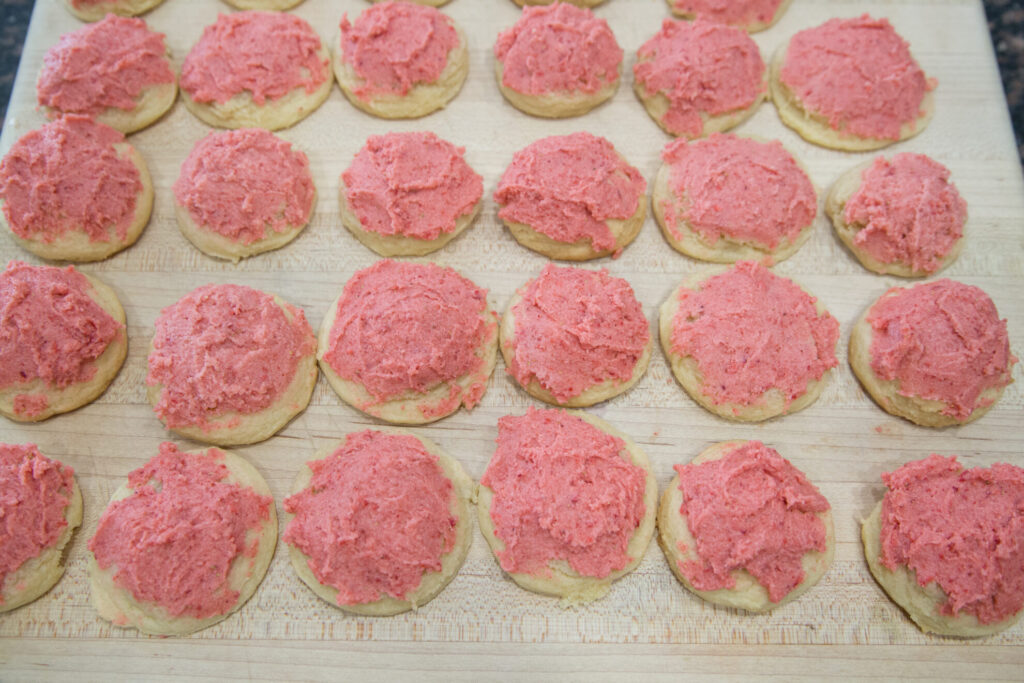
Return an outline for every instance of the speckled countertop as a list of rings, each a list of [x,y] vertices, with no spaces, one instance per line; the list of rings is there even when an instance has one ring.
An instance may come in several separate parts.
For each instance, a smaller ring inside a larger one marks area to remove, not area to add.
[[[1016,140],[1024,164],[1024,3],[1020,0],[984,0],[984,5],[1016,136]],[[3,16],[0,32],[0,113],[0,119],[5,118],[11,90],[33,5],[33,0],[2,0]]]

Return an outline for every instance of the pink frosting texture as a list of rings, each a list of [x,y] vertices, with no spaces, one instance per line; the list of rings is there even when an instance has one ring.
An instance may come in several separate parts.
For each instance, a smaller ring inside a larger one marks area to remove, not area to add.
[[[847,224],[864,226],[853,237],[855,244],[881,263],[902,263],[917,271],[932,273],[940,268],[943,259],[961,238],[967,214],[967,205],[949,179],[950,171],[925,155],[901,152],[889,160],[879,157],[862,174],[862,184],[849,198],[844,208],[843,218]]]
[[[272,296],[245,286],[226,284],[200,287],[162,311],[155,324],[156,329],[148,362],[147,385],[161,385],[160,397],[155,407],[156,414],[170,427],[198,426],[206,430],[215,428],[210,419],[234,413],[248,415],[266,409],[283,394],[294,378],[300,359],[315,352],[315,338],[302,310],[288,304],[278,305]],[[230,421],[216,426],[232,426]]]
[[[46,53],[37,86],[38,104],[67,113],[76,113],[94,116],[109,108],[132,110],[137,106],[137,100],[146,88],[174,82],[175,76],[168,57],[163,34],[150,31],[143,20],[108,14],[104,19],[61,36],[57,44]]]
[[[697,464],[675,465],[683,498],[680,510],[694,539],[698,560],[678,562],[680,570],[695,588],[704,591],[735,588],[732,572],[743,568],[768,591],[770,601],[777,603],[802,583],[805,577],[802,560],[806,552],[826,550],[827,530],[819,514],[830,510],[829,503],[802,473],[773,449],[758,441],[750,441],[732,448],[720,459]],[[687,552],[685,544],[679,543],[680,551]]]
[[[934,582],[945,592],[945,601],[938,607],[941,614],[955,616],[962,612],[974,615],[981,624],[991,624],[1009,618],[1024,608],[1024,469],[1007,464],[996,464],[989,468],[963,469],[954,456],[946,458],[934,454],[925,459],[912,462],[881,476],[888,488],[882,503],[880,562],[891,571],[904,566],[914,571],[918,585],[925,586]]]
[[[41,454],[35,444],[13,445],[0,443],[0,589],[5,588],[7,577],[23,565],[57,543],[67,526],[65,511],[71,500],[74,484],[72,469]],[[5,602],[0,590],[0,606]]]
[[[89,296],[92,286],[84,276],[72,267],[32,266],[14,260],[0,276],[0,389],[41,379],[50,387],[63,388],[91,379],[96,373],[95,361],[106,351],[110,343],[124,334],[124,327]],[[15,397],[15,412],[31,418],[46,409],[48,403],[45,395],[22,394]]]
[[[495,56],[503,65],[502,83],[512,90],[531,95],[572,92],[595,93],[618,80],[623,53],[605,20],[596,18],[590,10],[563,3],[555,3],[550,5],[525,7],[519,20],[509,29],[499,34],[494,50]]]
[[[496,536],[506,547],[496,554],[504,571],[550,577],[549,562],[563,560],[581,576],[602,578],[629,565],[628,544],[644,517],[646,472],[630,461],[623,441],[564,411],[529,409],[525,415],[499,418],[497,448],[480,484],[494,491],[490,513]]]
[[[521,299],[511,310],[515,318],[513,351],[515,356],[508,370],[523,386],[534,380],[563,403],[602,382],[609,381],[620,383],[629,380],[650,339],[648,323],[629,283],[625,280],[611,276],[604,272],[549,265],[520,291]]]
[[[727,24],[741,26],[754,23],[771,23],[783,0],[673,0],[672,5],[675,12],[692,15],[697,18]]]
[[[172,617],[184,616],[202,619],[228,612],[238,603],[239,593],[228,585],[228,574],[237,557],[254,558],[259,549],[258,530],[269,521],[273,500],[239,484],[229,483],[223,451],[212,448],[203,453],[183,453],[171,442],[161,444],[159,454],[127,476],[132,495],[110,503],[98,522],[97,530],[88,545],[101,569],[116,567],[113,583],[130,592],[137,601],[153,603],[166,609]]]
[[[15,142],[0,164],[0,197],[3,201],[3,212],[11,229],[19,238],[52,242],[69,232],[84,232],[93,242],[107,242],[114,238],[124,241],[135,214],[137,199],[143,188],[139,169],[114,147],[125,141],[124,134],[84,116],[68,115],[28,133]]]
[[[773,250],[784,241],[791,242],[812,222],[817,212],[817,197],[812,183],[789,152],[777,141],[764,143],[746,138],[714,133],[708,139],[691,142],[681,139],[668,143],[661,156],[670,167],[669,188],[676,201],[665,200],[663,211],[669,229],[680,240],[683,236],[676,226],[684,220],[712,246],[722,237]]]
[[[459,45],[460,39],[451,19],[434,8],[405,2],[388,2],[380,2],[363,11],[353,24],[344,14],[340,25],[341,37],[341,57],[364,82],[354,89],[356,96],[366,100],[376,95],[387,94],[406,95],[415,85],[436,83],[447,64],[450,52]]]
[[[649,95],[660,93],[669,100],[669,108],[661,121],[671,133],[692,138],[702,136],[705,117],[721,115],[751,107],[766,89],[764,81],[765,67],[756,43],[742,30],[722,24],[700,20],[688,22],[665,19],[660,31],[640,48],[634,70],[636,81]]]
[[[887,19],[874,19],[866,14],[856,18],[829,20],[820,26],[799,32],[790,41],[779,79],[800,102],[804,109],[826,119],[829,126],[843,134],[869,138],[898,140],[902,125],[914,122],[920,114],[924,94],[935,87],[935,81],[927,78],[910,53],[908,43],[897,34]]]
[[[472,212],[483,195],[483,178],[469,167],[464,158],[465,149],[454,145],[429,132],[408,132],[369,137],[366,144],[356,155],[351,165],[340,177],[345,186],[346,200],[364,229],[383,235],[395,235],[431,241],[453,231],[459,218]]]
[[[196,224],[237,242],[250,245],[271,235],[305,225],[310,218],[316,193],[307,157],[304,153],[292,149],[291,144],[262,129],[243,129],[212,133],[198,142],[182,165],[181,172],[173,187],[177,202],[186,208]]]
[[[826,371],[839,364],[834,353],[839,331],[837,320],[826,312],[818,313],[815,299],[789,280],[776,275],[760,264],[753,262],[739,262],[726,272],[703,281],[697,291],[681,288],[679,308],[672,325],[671,346],[674,353],[694,358],[703,378],[702,392],[716,403],[757,404],[768,390],[774,388],[780,391],[787,405],[805,393],[810,382],[821,379]]]
[[[312,94],[330,77],[329,61],[320,54],[322,47],[320,38],[307,22],[296,15],[280,12],[243,11],[230,14],[221,14],[215,23],[205,28],[199,40],[184,59],[180,82],[181,88],[198,103],[224,102],[247,91],[258,106],[269,100],[276,100],[298,89]]]
[[[994,303],[981,289],[943,278],[909,288],[892,288],[871,308],[866,319],[872,330],[870,350],[871,368],[881,379],[899,382],[899,394],[939,401],[945,404],[942,413],[960,420],[966,420],[976,408],[991,404],[992,400],[983,396],[986,390],[1002,388],[1011,382],[1011,366],[1018,360],[1010,353],[1006,321],[999,319]]]
[[[387,596],[401,600],[420,587],[423,574],[442,570],[441,557],[454,549],[457,519],[450,510],[454,500],[453,483],[445,476],[435,457],[414,437],[368,430],[348,435],[344,444],[324,459],[307,463],[314,474],[307,488],[284,500],[284,509],[295,516],[284,531],[283,540],[309,556],[308,566],[320,583],[336,588],[339,605],[370,603]]]
[[[505,220],[524,224],[556,241],[570,243],[588,239],[596,251],[616,249],[616,240],[607,224],[608,219],[626,219],[634,214],[646,189],[646,183],[641,174],[621,157],[608,140],[585,132],[579,132],[564,136],[552,136],[538,140],[516,153],[502,177],[494,194],[495,201],[502,205],[498,215]]]
[[[487,309],[486,292],[453,270],[428,263],[399,262],[386,259],[356,273],[346,284],[337,305],[336,315],[322,359],[341,377],[360,384],[373,396],[372,406],[413,393],[420,394],[484,368],[484,360],[475,352],[497,327]],[[481,398],[486,387],[486,380],[463,391],[453,382],[448,403],[435,409],[439,415],[447,414],[451,405],[472,408]]]

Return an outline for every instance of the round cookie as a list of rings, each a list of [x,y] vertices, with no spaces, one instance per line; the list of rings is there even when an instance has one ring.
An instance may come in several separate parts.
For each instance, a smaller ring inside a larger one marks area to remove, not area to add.
[[[981,289],[947,279],[943,279],[905,288],[892,287],[868,308],[852,329],[849,346],[850,365],[867,393],[887,412],[923,426],[940,427],[966,424],[979,418],[998,401],[1005,387],[1012,382],[1011,369],[1017,360],[1010,351],[1005,320],[1000,320],[994,303]]]
[[[109,14],[121,16],[135,16],[147,12],[162,3],[164,0],[63,0],[68,11],[81,21],[90,22],[101,20]]]
[[[293,125],[317,109],[328,96],[331,86],[329,53],[318,35],[306,21],[295,15],[278,12],[243,11],[230,14],[220,14],[215,23],[205,28],[200,38],[185,58],[181,71],[180,86],[184,103],[197,118],[212,126],[226,128],[244,128],[255,127],[277,130]]]
[[[776,452],[759,441],[729,441],[709,446],[688,464],[674,466],[677,473],[663,495],[658,514],[659,542],[672,571],[686,588],[710,603],[762,613],[791,602],[815,585],[831,564],[835,548],[835,535],[830,505],[804,474]]]
[[[58,582],[64,572],[63,557],[64,549],[82,520],[82,496],[71,468],[41,454],[36,444],[14,445],[0,443],[0,519],[4,520],[0,528],[0,613],[12,610],[39,598]]]
[[[92,602],[101,617],[120,627],[132,627],[151,635],[180,636],[204,629],[228,617],[252,596],[269,566],[277,542],[277,517],[270,490],[260,473],[242,457],[219,449],[182,452],[172,443],[164,442],[157,456],[129,474],[126,482],[116,489],[89,543],[89,567]]]
[[[397,132],[379,136],[370,136],[349,167],[342,173],[339,183],[339,209],[343,225],[362,243],[381,256],[420,256],[440,249],[470,226],[479,213],[483,191],[483,179],[464,160],[465,149],[454,145],[429,132]]]
[[[866,268],[878,273],[906,277],[923,277],[936,273],[956,259],[962,249],[964,227],[967,217],[967,205],[949,179],[950,171],[924,154],[900,153],[889,159],[878,157],[849,171],[838,178],[828,192],[825,209],[840,239]]]
[[[315,360],[316,340],[302,310],[261,291],[239,285],[225,284],[201,286],[161,312],[157,319],[148,357],[147,397],[161,421],[169,429],[185,437],[219,445],[253,444],[273,436],[308,405],[318,375]]]
[[[497,447],[478,488],[479,525],[501,568],[518,584],[529,591],[561,597],[564,605],[586,603],[603,597],[610,589],[611,583],[632,571],[639,564],[654,532],[658,487],[646,454],[627,436],[600,419],[586,413],[530,408],[525,415],[499,418]]]
[[[912,137],[924,129],[934,112],[934,80],[927,78],[910,53],[908,43],[897,34],[887,19],[876,20],[865,14],[857,18],[829,20],[820,26],[799,32],[775,53],[771,65],[771,85],[772,97],[782,121],[811,143],[845,151],[870,151]]]
[[[370,415],[389,422],[401,424],[423,424],[443,418],[464,406],[469,410],[481,400],[496,361],[498,336],[496,316],[487,305],[486,292],[453,270],[428,263],[397,262],[385,259],[354,274],[329,310],[320,329],[317,357],[327,380],[343,401]]]
[[[701,20],[690,22],[666,19],[660,31],[640,47],[634,67],[634,91],[654,121],[669,134],[692,139],[731,129],[750,117],[765,98],[767,91],[767,76],[765,66],[756,43],[742,30],[718,23]]]
[[[184,236],[203,252],[216,257],[234,261],[281,247],[295,238],[309,222],[317,197],[308,159],[303,152],[292,149],[291,144],[262,129],[242,129],[234,131],[215,132],[198,141],[182,165],[180,174],[173,186],[177,223]]]
[[[662,305],[660,316],[660,342],[677,380],[694,400],[712,413],[731,420],[754,422],[801,410],[817,399],[827,382],[829,370],[838,364],[835,353],[840,326],[819,301],[790,280],[776,275],[758,262],[739,262],[724,272],[678,287]]]
[[[370,114],[387,119],[420,117],[442,108],[457,95],[468,73],[469,61],[466,36],[452,19],[432,7],[405,2],[386,1],[364,10],[352,24],[344,14],[340,26],[340,38],[333,63],[335,76],[344,94],[353,105]]]
[[[82,116],[68,115],[28,133],[17,140],[0,163],[0,221],[19,246],[42,258],[84,262],[104,259],[134,243],[148,222],[153,204],[153,185],[145,162],[120,132]]]
[[[581,261],[611,255],[616,256],[638,235],[646,216],[646,183],[641,174],[621,156],[607,139],[583,131],[568,135],[543,138],[517,152],[499,182],[493,197],[500,207],[498,214],[520,245],[554,259]]]
[[[681,139],[669,143],[662,152],[663,163],[654,182],[652,201],[654,214],[666,240],[676,251],[701,260],[726,263],[749,259],[776,263],[794,254],[811,235],[817,210],[817,196],[804,168],[778,141],[767,142],[714,133],[708,139],[693,141]]]
[[[461,568],[472,541],[471,501],[475,485],[459,464],[432,442],[399,429],[354,432],[317,453],[317,459],[304,465],[293,487],[293,495],[284,501],[286,527],[282,539],[288,544],[291,563],[299,577],[322,599],[350,613],[385,617],[421,607],[442,591]]]
[[[549,5],[558,2],[562,2],[575,5],[579,7],[592,8],[601,4],[605,0],[512,0],[521,7],[540,5]]]
[[[283,11],[291,9],[300,4],[304,0],[223,0],[229,5],[237,9],[242,10],[273,11]]]
[[[594,271],[548,264],[538,277],[521,287],[512,298],[501,321],[499,345],[509,372],[527,393],[550,404],[571,407],[585,407],[611,398],[628,390],[642,377],[648,366],[653,343],[647,319],[628,281],[610,276],[606,271]]]
[[[71,267],[32,266],[13,260],[0,276],[0,397],[0,414],[17,421],[41,421],[53,415],[70,411],[90,402],[102,394],[121,368],[127,352],[127,340],[124,311],[114,291],[98,280]]]
[[[666,0],[672,13],[681,18],[689,20],[700,19],[731,25],[751,33],[764,30],[774,25],[790,6],[792,0],[730,0],[726,2],[715,0]]]
[[[964,469],[954,457],[933,456],[909,463],[881,477],[889,489],[862,525],[862,539],[869,570],[891,599],[905,611],[923,632],[962,637],[977,637],[995,634],[1016,624],[1024,611],[1024,599],[1019,588],[1024,582],[1024,469],[1007,464],[997,464],[989,468]]]
[[[518,21],[509,29],[499,34],[495,47],[495,72],[499,88],[507,100],[521,111],[541,117],[560,118],[582,115],[612,97],[617,90],[623,53],[606,21],[595,17],[590,10],[563,3],[540,7],[526,7]]]

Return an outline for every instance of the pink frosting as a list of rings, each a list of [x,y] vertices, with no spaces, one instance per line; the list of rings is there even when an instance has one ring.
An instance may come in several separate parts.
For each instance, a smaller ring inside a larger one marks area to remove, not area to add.
[[[243,244],[251,244],[267,237],[308,223],[313,207],[315,189],[307,158],[304,153],[292,150],[291,144],[262,129],[244,129],[212,133],[198,142],[182,165],[181,172],[172,188],[178,203],[187,208],[190,216],[201,227]]]
[[[944,166],[924,155],[902,152],[889,160],[879,157],[862,174],[862,183],[846,202],[843,217],[847,224],[862,226],[853,237],[855,244],[881,263],[903,263],[920,272],[931,273],[939,269],[943,259],[961,238],[967,214],[966,203],[949,180],[950,172]]]
[[[777,603],[802,583],[805,577],[802,560],[806,552],[826,550],[827,530],[819,514],[830,510],[829,503],[801,472],[774,450],[756,440],[731,448],[719,459],[698,464],[675,465],[683,498],[680,510],[694,539],[698,559],[678,562],[679,569],[695,588],[704,591],[735,588],[736,584],[732,572],[743,568],[768,591],[769,601]],[[680,552],[687,552],[687,546],[679,542]]]
[[[476,352],[496,326],[487,311],[486,292],[453,270],[428,263],[399,262],[386,259],[356,273],[346,284],[337,305],[335,318],[322,359],[341,377],[361,384],[374,398],[367,407],[400,397],[411,392],[420,394],[484,368],[484,361]],[[453,383],[449,403],[473,408],[480,399],[486,387],[486,379],[463,392]],[[436,415],[448,414],[450,404],[436,408]],[[434,414],[434,409],[428,409],[427,418]]]
[[[296,15],[280,12],[243,11],[231,14],[221,14],[215,23],[205,28],[199,40],[186,57],[182,69],[180,85],[196,102],[223,104],[236,95],[249,92],[257,105],[262,105],[268,100],[276,100],[298,89],[312,94],[330,77],[329,61],[321,56],[322,43],[318,35],[306,21]]]
[[[670,231],[680,240],[683,236],[676,226],[683,220],[713,246],[722,237],[755,245],[767,249],[774,249],[784,240],[791,242],[813,221],[818,209],[815,189],[806,174],[778,140],[764,143],[746,138],[714,133],[708,139],[691,142],[681,139],[668,143],[661,156],[670,167],[669,188],[676,201],[666,200],[662,208]]]
[[[135,215],[137,198],[143,188],[139,170],[130,160],[116,150],[114,146],[125,142],[124,134],[84,116],[68,115],[26,134],[13,145],[0,164],[0,197],[3,201],[3,210],[11,230],[22,239],[52,242],[69,232],[83,232],[94,242],[112,241],[111,228],[119,240],[124,240]]]
[[[35,444],[13,445],[0,443],[0,589],[12,587],[4,586],[8,576],[18,570],[22,565],[56,544],[67,527],[66,510],[71,501],[74,484],[72,469],[41,454]],[[0,590],[0,606],[4,603],[3,591]]]
[[[882,503],[880,562],[891,571],[904,566],[914,571],[917,582],[923,587],[935,582],[945,594],[945,601],[938,607],[941,614],[954,617],[961,612],[974,615],[981,624],[991,624],[1009,618],[1024,608],[1024,469],[1007,464],[996,464],[989,468],[963,469],[954,456],[946,458],[934,454],[925,459],[909,463],[881,477],[888,488]]]
[[[910,53],[908,43],[897,34],[887,19],[874,19],[865,14],[857,18],[829,20],[820,26],[799,32],[790,41],[780,76],[781,82],[794,94],[805,110],[826,118],[829,126],[843,134],[872,138],[898,140],[902,125],[914,122],[921,114],[921,106],[925,93],[935,87],[935,81],[927,78]]]
[[[459,218],[472,212],[483,195],[483,178],[471,169],[464,159],[465,149],[454,145],[429,132],[408,132],[369,137],[365,146],[358,152],[349,168],[342,175],[348,204],[366,230],[383,235],[396,235],[431,241],[453,231]]]
[[[733,25],[743,26],[755,23],[767,24],[772,22],[783,0],[673,0],[672,5],[674,12],[706,20]]]
[[[669,100],[669,108],[661,121],[672,134],[698,138],[703,132],[703,116],[718,116],[750,107],[765,90],[764,78],[765,66],[755,42],[742,30],[722,24],[700,20],[688,22],[665,19],[660,31],[640,48],[634,72],[637,81],[650,96],[659,92]]]
[[[757,404],[772,387],[780,391],[787,405],[805,393],[810,382],[821,379],[826,371],[838,364],[835,353],[839,330],[838,321],[826,312],[818,314],[815,305],[816,300],[791,281],[776,275],[760,264],[753,262],[739,262],[726,272],[703,281],[696,292],[682,287],[679,297],[680,305],[672,324],[671,346],[673,353],[694,358],[703,378],[702,392],[717,404],[733,403],[745,406]]]
[[[608,140],[585,132],[578,132],[565,136],[552,136],[538,140],[516,153],[501,179],[494,195],[495,201],[502,205],[498,215],[503,219],[524,224],[556,241],[568,243],[589,239],[595,251],[616,249],[616,240],[606,222],[610,219],[626,219],[634,214],[646,189],[646,183],[638,170],[626,163]]]
[[[61,36],[57,44],[44,55],[44,62],[37,85],[38,104],[64,112],[95,116],[110,108],[134,110],[138,99],[146,88],[174,82],[175,76],[168,57],[163,34],[150,31],[142,19],[108,15],[102,20]]]
[[[454,500],[453,485],[438,465],[438,457],[428,452],[416,437],[368,430],[347,435],[345,443],[324,459],[307,463],[313,473],[309,486],[284,501],[284,509],[295,516],[284,531],[283,540],[309,556],[308,566],[320,583],[338,588],[337,601],[340,606],[372,602],[387,596],[402,600],[419,587],[424,573],[442,570],[442,555],[454,549],[457,519],[449,510]]]
[[[497,448],[480,484],[494,491],[490,513],[496,537],[504,543],[505,549],[496,553],[503,570],[550,577],[550,562],[565,561],[581,576],[602,578],[629,565],[628,544],[647,511],[644,500],[646,472],[630,461],[624,442],[575,416],[559,410],[530,410],[524,415],[499,418]]]
[[[1002,388],[1011,382],[1010,368],[1017,359],[1010,353],[1006,321],[999,319],[994,303],[981,289],[947,279],[943,279],[904,289],[892,288],[872,306],[866,319],[872,330],[870,350],[871,368],[881,379],[899,382],[899,394],[940,401],[945,404],[942,413],[960,420],[966,420],[975,409],[992,404],[992,399],[982,397],[986,390]]]
[[[172,617],[184,616],[202,619],[229,612],[238,603],[239,593],[228,585],[228,573],[238,557],[254,558],[259,550],[259,535],[251,535],[269,521],[273,500],[239,484],[229,483],[223,452],[213,447],[203,453],[181,453],[172,442],[161,443],[159,454],[127,477],[132,493],[128,498],[111,502],[98,522],[97,530],[88,545],[101,569],[116,567],[113,583],[130,592],[135,600],[163,606]]]
[[[403,2],[389,2],[376,4],[362,12],[353,25],[344,14],[340,25],[342,58],[364,82],[353,90],[356,95],[365,100],[380,94],[406,95],[415,85],[435,83],[448,63],[449,53],[458,46],[460,39],[451,19],[432,7]]]
[[[155,324],[156,329],[148,362],[147,385],[161,385],[160,397],[155,407],[156,414],[170,427],[198,426],[206,430],[214,428],[209,419],[232,413],[247,415],[266,409],[282,395],[294,378],[300,359],[315,352],[315,338],[302,310],[288,304],[282,304],[292,317],[291,321],[272,296],[245,286],[226,284],[200,287],[162,311]]]
[[[590,10],[562,2],[544,6],[526,6],[518,21],[509,29],[499,34],[494,50],[495,56],[503,65],[502,83],[512,90],[532,95],[571,92],[595,93],[618,80],[623,53],[605,20],[596,18]]]
[[[508,371],[524,386],[534,379],[563,403],[604,381],[624,382],[629,380],[650,339],[648,323],[629,283],[623,279],[612,277],[605,272],[549,265],[520,291],[521,300],[511,309],[515,319],[513,351],[515,356]]]
[[[123,338],[125,328],[88,295],[92,288],[87,278],[72,267],[31,266],[14,260],[0,276],[0,389],[41,379],[49,386],[62,389],[91,379],[96,373],[95,362],[115,339]],[[15,396],[14,412],[30,417],[41,413],[48,405],[45,394]]]

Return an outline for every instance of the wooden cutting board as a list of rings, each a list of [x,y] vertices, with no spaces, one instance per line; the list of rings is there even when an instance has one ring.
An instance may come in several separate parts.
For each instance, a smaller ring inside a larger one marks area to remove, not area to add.
[[[170,187],[190,147],[210,131],[178,103],[162,121],[130,138],[150,165],[157,194],[153,218],[137,245],[106,261],[81,267],[114,286],[127,311],[130,349],[126,364],[108,391],[92,405],[33,426],[0,420],[0,442],[36,442],[43,452],[74,466],[85,498],[85,519],[70,548],[67,574],[53,590],[33,604],[0,616],[0,680],[137,678],[373,679],[423,670],[446,679],[516,678],[615,679],[682,673],[718,678],[1022,679],[1024,623],[997,636],[971,641],[925,636],[886,597],[867,572],[859,540],[859,523],[883,492],[879,474],[931,453],[958,454],[967,465],[1024,464],[1023,383],[1012,385],[989,415],[967,427],[932,431],[886,415],[866,396],[843,361],[817,403],[797,414],[758,425],[734,424],[711,416],[682,393],[659,352],[634,390],[591,410],[634,437],[650,455],[661,487],[668,485],[674,463],[687,461],[711,442],[757,438],[775,447],[815,481],[834,506],[837,541],[836,561],[819,585],[796,602],[760,617],[709,605],[681,589],[654,543],[635,572],[616,583],[608,597],[583,608],[561,609],[555,600],[525,592],[503,576],[479,534],[460,574],[440,596],[418,612],[385,619],[349,616],[319,600],[296,578],[281,547],[254,599],[225,622],[187,638],[160,639],[113,627],[96,616],[89,603],[85,546],[114,487],[169,437],[144,399],[145,351],[157,312],[200,284],[229,281],[268,290],[303,308],[316,327],[348,277],[377,259],[340,226],[336,200],[337,178],[369,134],[426,129],[467,148],[467,160],[485,177],[486,203],[476,226],[431,259],[458,269],[488,290],[493,306],[502,311],[514,290],[539,272],[547,260],[518,246],[496,219],[491,193],[514,152],[539,137],[582,130],[606,136],[651,181],[668,137],[650,120],[631,91],[635,52],[668,15],[664,0],[610,0],[596,12],[608,20],[626,53],[624,82],[610,103],[578,119],[551,121],[528,117],[505,103],[494,84],[492,46],[499,31],[514,24],[519,11],[510,0],[455,0],[445,9],[469,34],[471,69],[465,88],[446,110],[420,120],[391,122],[372,118],[354,109],[336,88],[320,110],[281,135],[309,154],[319,193],[315,216],[303,235],[283,249],[232,265],[199,254],[176,230]],[[966,249],[944,275],[985,288],[1009,322],[1010,339],[1019,356],[1024,346],[1024,185],[981,5],[975,0],[865,2],[797,0],[777,26],[754,37],[767,58],[793,34],[833,16],[886,15],[908,41],[927,74],[938,78],[936,117],[921,135],[890,150],[926,152],[948,166],[970,209]],[[839,358],[845,359],[849,327],[863,309],[897,280],[868,273],[843,249],[823,214],[818,216],[813,237],[797,254],[774,269],[814,292],[842,324]],[[261,469],[280,505],[298,468],[320,445],[375,422],[341,403],[321,379],[308,410],[267,443],[236,449]],[[417,430],[440,443],[478,480],[491,456],[498,418],[537,404],[514,385],[500,363],[480,407]],[[708,268],[669,249],[651,218],[618,260],[605,259],[583,267],[605,269],[631,282],[649,318],[682,277]],[[44,53],[60,35],[81,26],[56,0],[40,0],[35,9],[0,148],[45,121],[34,107],[34,85]],[[821,194],[839,174],[869,157],[812,147],[782,125],[768,103],[737,132],[781,140],[804,162]],[[229,7],[213,0],[169,0],[145,17],[153,28],[166,33],[177,65],[205,27]],[[343,11],[353,17],[369,5],[359,0],[308,0],[294,11],[333,41]],[[38,261],[0,234],[0,258]]]

